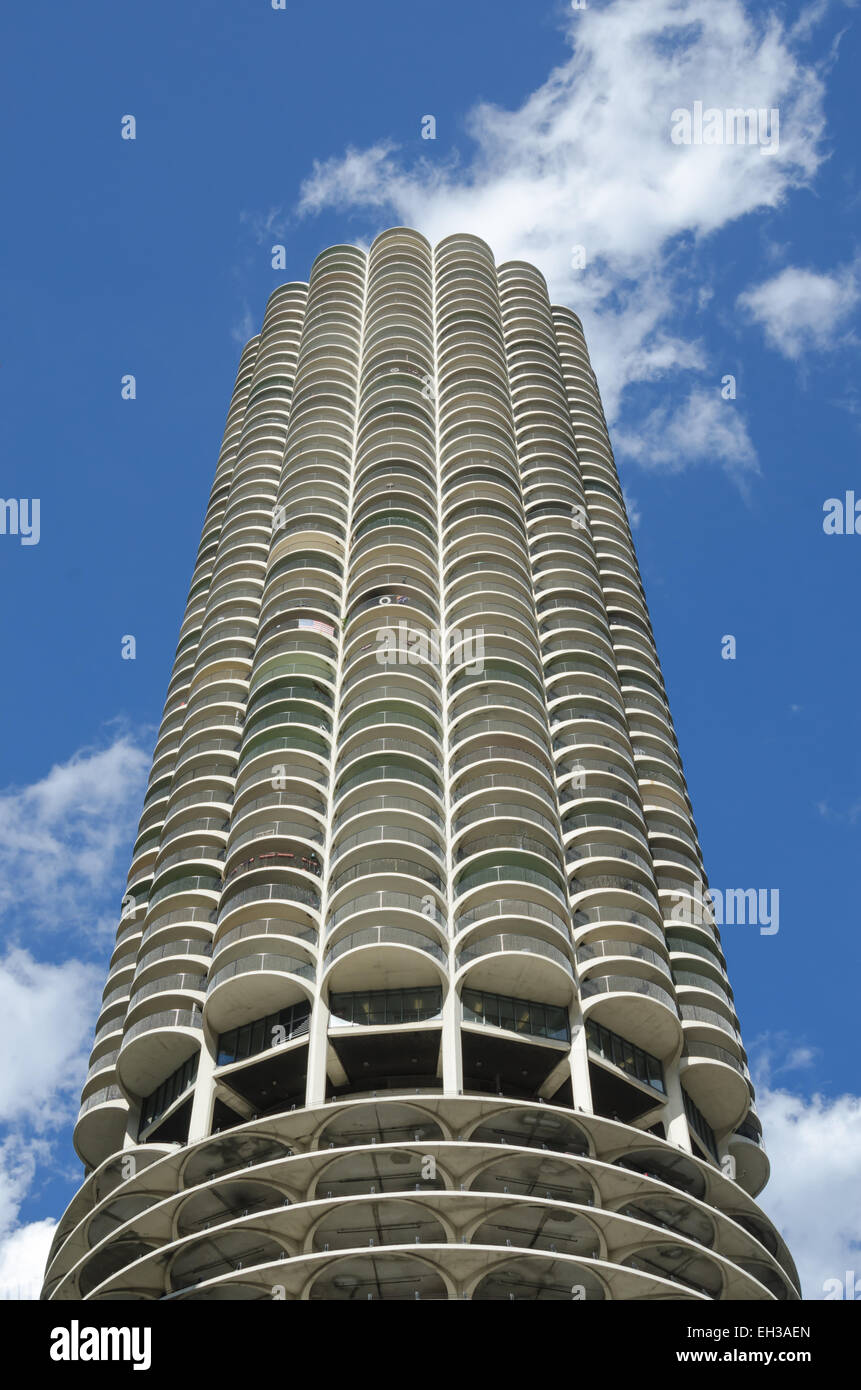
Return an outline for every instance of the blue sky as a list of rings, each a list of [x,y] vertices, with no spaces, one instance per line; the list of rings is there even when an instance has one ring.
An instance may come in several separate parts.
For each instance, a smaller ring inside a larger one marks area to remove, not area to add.
[[[255,330],[272,287],[305,277],[319,249],[406,222],[436,239],[457,227],[486,237],[500,260],[524,256],[546,271],[553,298],[581,312],[602,386],[711,884],[780,890],[779,932],[727,926],[724,939],[745,1040],[760,1074],[760,1107],[775,1175],[762,1200],[786,1232],[815,1298],[825,1278],[843,1275],[861,1246],[861,1104],[857,1071],[857,873],[861,817],[858,603],[861,535],[825,535],[822,504],[861,486],[857,357],[861,281],[858,152],[859,9],[843,2],[746,7],[738,0],[591,0],[584,12],[559,4],[439,0],[430,8],[380,0],[363,6],[253,0],[126,7],[93,0],[84,9],[59,4],[7,7],[0,26],[3,219],[0,435],[3,499],[41,499],[40,543],[0,534],[3,761],[0,770],[0,1005],[12,1023],[14,1061],[0,1087],[0,1286],[13,1298],[32,1289],[52,1226],[80,1179],[69,1137],[141,800],[241,342]],[[694,104],[780,110],[778,148],[674,146],[671,113]],[[120,659],[123,635],[136,636],[136,661]],[[271,269],[272,246],[286,246],[286,272]],[[121,399],[123,374],[136,375],[136,400]],[[737,638],[736,660],[720,658],[725,634]],[[121,140],[121,119],[136,117],[136,140]],[[436,140],[420,138],[426,114],[436,117]],[[735,377],[736,399],[721,398],[721,378]]]

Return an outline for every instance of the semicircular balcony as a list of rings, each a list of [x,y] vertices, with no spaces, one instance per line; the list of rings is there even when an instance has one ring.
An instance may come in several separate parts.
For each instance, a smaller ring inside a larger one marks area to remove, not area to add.
[[[492,933],[486,925],[478,928],[456,947],[455,964],[455,983],[460,993],[467,988],[504,996],[513,996],[542,1001],[550,1005],[565,1006],[570,1004],[576,992],[573,966],[568,951],[560,944],[551,943],[537,935],[511,932]]]
[[[128,1115],[128,1103],[119,1086],[114,1082],[93,1091],[82,1101],[74,1127],[73,1142],[76,1151],[83,1162],[90,1168],[95,1168],[111,1153],[121,1148]]]
[[[235,816],[231,838],[226,851],[225,874],[229,878],[234,866],[246,859],[249,848],[262,852],[291,848],[299,854],[301,860],[321,857],[325,841],[324,825],[319,817],[324,811],[324,800],[272,788],[272,794],[249,798],[243,803],[240,814]]]
[[[139,1096],[146,1096],[152,1093],[160,1083],[200,1049],[202,1038],[202,1012],[190,1006],[183,1008],[159,1009],[139,1019],[125,1033],[117,1061],[117,1071],[120,1083],[129,1093]]]
[[[529,708],[544,711],[544,702],[540,681],[535,673],[511,660],[498,658],[485,660],[481,671],[470,671],[468,666],[451,679],[449,686],[453,708],[462,711],[467,700],[486,695],[497,699],[511,695],[518,700],[525,701]]]
[[[161,911],[178,910],[182,907],[200,907],[211,911],[216,907],[222,884],[220,862],[217,866],[206,863],[196,865],[193,860],[170,867],[153,887],[149,897],[148,916],[156,906],[161,905]]]
[[[189,832],[187,843],[182,838],[161,847],[152,881],[152,891],[149,902],[155,901],[155,894],[164,884],[167,877],[175,877],[177,871],[184,872],[191,870],[216,876],[222,874],[225,854],[223,833],[219,832],[211,834],[205,831]]]
[[[576,957],[582,983],[596,975],[608,973],[622,973],[653,981],[671,992],[673,983],[672,972],[665,952],[657,948],[657,943],[645,944],[641,941],[603,936],[599,939],[579,942],[576,949]]]
[[[411,707],[406,699],[397,700],[365,702],[362,709],[355,709],[347,718],[342,718],[338,744],[338,769],[346,767],[355,756],[363,755],[369,740],[393,738],[403,744],[414,745],[416,752],[438,770],[442,767],[441,755],[442,735],[440,727],[428,710]],[[397,751],[406,751],[404,747],[399,747]]]
[[[337,853],[342,840],[351,835],[381,826],[388,827],[400,827],[423,834],[441,844],[444,822],[436,799],[419,786],[414,786],[408,795],[384,792],[363,794],[360,788],[344,798],[332,823],[333,853]]]
[[[204,1012],[207,1024],[217,1033],[221,1034],[263,1016],[272,1015],[302,1000],[313,1001],[316,965],[296,943],[271,933],[265,939],[266,950],[254,951],[259,942],[255,937],[225,937],[224,949],[214,959],[208,982]]]
[[[295,865],[269,863],[266,867],[253,860],[247,869],[237,866],[241,870],[225,889],[218,909],[216,935],[216,941],[235,927],[262,917],[278,917],[316,935],[319,929],[320,889],[315,875]]]
[[[384,925],[436,936],[439,945],[445,941],[447,934],[444,900],[438,892],[425,891],[420,894],[391,887],[385,873],[386,886],[371,887],[364,881],[358,881],[351,890],[346,886],[338,905],[331,908],[327,918],[327,943],[374,925]]]
[[[682,1021],[686,1039],[694,1039],[700,1042],[710,1043],[742,1056],[742,1049],[740,1035],[736,1026],[729,1018],[726,1010],[720,1012],[709,1004],[694,1003],[689,1001],[692,996],[684,997],[684,988],[680,986],[678,994],[679,1014]]]
[[[738,1022],[730,994],[709,972],[709,967],[704,963],[693,969],[680,968],[674,961],[673,974],[679,1006],[712,1011],[725,1022],[727,1031],[739,1040]]]
[[[330,731],[333,717],[334,699],[330,686],[303,675],[283,676],[276,671],[261,680],[255,680],[254,693],[247,699],[246,724],[252,728],[258,717],[265,717],[282,709],[309,716],[307,722]]]
[[[410,796],[415,789],[423,801],[429,794],[436,809],[442,810],[443,789],[441,779],[427,759],[405,752],[391,752],[384,755],[359,756],[338,774],[334,789],[334,807],[337,817],[346,814],[347,810],[369,797],[376,795]]]
[[[578,871],[569,878],[569,889],[572,912],[576,920],[579,914],[585,914],[588,921],[596,908],[620,909],[625,912],[633,912],[653,920],[656,926],[661,926],[662,914],[658,899],[642,873],[635,877],[631,873],[632,866],[623,860],[617,863],[601,857],[593,860],[583,860],[576,866]]]
[[[682,1030],[670,979],[663,977],[657,967],[640,957],[624,956],[607,957],[597,956],[589,976],[580,980],[580,995],[585,1019],[591,1019],[623,1037],[654,1056],[665,1059],[679,1051],[681,1045]]]
[[[186,969],[206,975],[212,954],[212,940],[210,932],[194,926],[195,936],[168,937],[162,933],[154,944],[152,936],[142,944],[131,989],[132,1001],[140,988],[161,975]]]
[[[404,623],[409,631],[439,624],[436,604],[415,585],[409,586],[403,583],[386,587],[380,586],[370,598],[364,596],[354,604],[345,623],[345,644],[352,655],[355,641],[361,646],[368,641],[380,642],[382,633],[397,631],[399,624]],[[367,590],[362,586],[363,596]]]
[[[201,816],[215,813],[215,808],[227,814],[232,803],[236,769],[235,756],[229,760],[215,759],[200,767],[192,767],[177,774],[172,783],[169,802],[166,797],[165,824],[169,821],[177,811],[195,807]]]
[[[725,964],[722,951],[717,941],[711,932],[702,932],[692,924],[678,925],[668,922],[666,928],[666,938],[673,966],[683,969],[698,968],[698,963],[703,962],[710,968],[709,973],[719,980],[725,978]]]
[[[498,896],[472,905],[456,914],[452,925],[458,948],[474,938],[505,934],[528,937],[554,945],[565,954],[570,951],[571,937],[567,916],[561,908],[551,909],[540,903],[519,895],[514,885],[509,896]]]
[[[686,1030],[684,1050],[679,1060],[680,1075],[684,1078],[684,1088],[714,1132],[719,1133],[731,1130],[744,1119],[751,1101],[751,1087],[745,1064],[731,1048],[690,1037]]]
[[[290,761],[292,768],[299,766],[307,771],[308,777],[319,785],[325,784],[330,755],[329,738],[323,726],[312,728],[304,722],[302,714],[291,718],[289,711],[275,713],[272,722],[262,722],[247,732],[239,756],[237,778],[252,776],[267,764]]]
[[[348,854],[345,863],[333,868],[329,881],[329,913],[338,913],[345,903],[359,895],[381,892],[394,892],[428,899],[433,904],[444,895],[444,866],[435,855],[415,844],[409,844],[401,851],[400,846],[395,842],[384,856],[378,852],[375,845],[354,847]]]
[[[506,896],[527,899],[567,918],[567,901],[562,873],[553,861],[529,848],[522,849],[492,846],[479,851],[463,863],[455,872],[453,889],[458,915],[487,901]]]
[[[327,1000],[331,994],[410,988],[445,987],[447,983],[447,953],[431,923],[426,930],[381,924],[333,934],[327,942],[322,965],[321,992]]]
[[[493,788],[473,792],[469,801],[464,798],[459,799],[452,826],[452,850],[455,863],[459,864],[462,860],[479,851],[479,847],[492,832],[501,837],[498,843],[516,844],[518,835],[534,838],[544,852],[548,852],[556,865],[562,866],[558,851],[558,825],[550,807],[543,804],[541,810],[527,798],[514,794],[497,793]]]
[[[452,712],[449,739],[453,767],[462,768],[472,759],[481,757],[484,746],[502,741],[509,749],[508,757],[512,756],[511,749],[531,748],[547,774],[552,763],[546,724],[541,712],[533,710],[525,701],[519,701],[520,709],[512,703],[507,707],[501,703],[501,697],[497,697],[500,701],[496,708],[486,704],[466,711],[461,704],[457,715]]]
[[[543,791],[545,804],[553,804],[551,789],[553,785],[553,776],[548,756],[540,756],[541,750],[524,737],[513,734],[501,734],[495,737],[485,733],[465,741],[458,753],[450,759],[451,790],[454,798],[459,799],[467,794],[467,789],[477,790],[489,786],[506,786],[517,787],[521,781],[534,784]],[[493,772],[487,771],[488,766],[492,766]]]
[[[623,842],[623,836],[612,831],[605,837],[599,838],[595,830],[585,827],[584,838],[575,838],[566,845],[565,861],[568,873],[572,876],[572,901],[574,897],[573,886],[575,879],[578,887],[578,905],[588,902],[587,894],[594,879],[617,876],[629,879],[636,885],[633,890],[636,896],[645,896],[636,889],[644,889],[653,906],[657,901],[648,850],[643,847],[634,848]]]
[[[599,795],[594,783],[592,789],[585,788],[581,791],[596,790],[595,797],[582,796],[566,804],[561,823],[562,835],[568,863],[577,862],[577,858],[590,859],[595,857],[588,853],[580,855],[580,846],[610,844],[638,855],[648,867],[651,863],[649,842],[643,819],[633,798],[615,801]]]
[[[326,692],[328,697],[327,703],[330,708],[334,698],[334,672],[331,662],[309,652],[296,651],[285,655],[269,658],[256,665],[249,678],[249,709],[259,692],[278,680],[287,686],[298,681],[312,684],[317,688]]]
[[[468,736],[470,731],[474,731],[475,723],[489,721],[488,727],[493,726],[493,721],[504,721],[513,716],[546,747],[548,743],[546,717],[543,707],[530,691],[514,694],[511,689],[496,681],[483,682],[483,687],[465,687],[452,700],[449,712],[450,722],[450,742],[455,743]]]
[[[295,733],[302,739],[310,740],[312,748],[322,750],[321,756],[325,756],[332,731],[332,714],[311,697],[310,691],[297,697],[283,693],[276,686],[256,699],[246,718],[241,755],[242,760],[251,755],[253,745],[267,741],[276,731],[284,737]]]
[[[439,699],[440,681],[437,656],[433,640],[429,637],[426,644],[415,635],[419,628],[414,626],[402,634],[398,628],[382,631],[378,634],[379,640],[366,640],[355,643],[345,658],[342,683],[342,694],[354,699],[360,686],[365,693],[372,691],[376,686],[404,684],[413,688],[425,699],[437,704]]]
[[[163,963],[163,973],[155,974],[150,970],[148,979],[141,983],[136,980],[133,984],[125,1024],[125,1035],[143,1018],[153,1013],[174,1010],[192,1010],[201,1008],[206,990],[207,970],[194,970],[191,961],[169,959]],[[183,968],[188,963],[189,969]]]
[[[402,817],[391,808],[384,816],[379,809],[372,813],[364,812],[360,824],[356,817],[346,830],[336,835],[333,841],[330,860],[333,881],[339,878],[342,873],[360,864],[367,864],[369,857],[377,853],[398,859],[409,858],[421,865],[442,883],[445,870],[445,857],[441,834],[433,834],[425,823],[413,823],[410,815]]]
[[[770,1164],[763,1145],[761,1125],[757,1116],[751,1109],[743,1119],[726,1138],[727,1151],[735,1162],[735,1181],[751,1196],[756,1197],[768,1181]]]

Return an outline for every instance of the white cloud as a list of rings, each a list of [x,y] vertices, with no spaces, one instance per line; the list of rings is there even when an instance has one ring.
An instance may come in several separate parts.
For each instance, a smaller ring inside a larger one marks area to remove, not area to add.
[[[642,516],[637,499],[630,494],[627,490],[623,489],[623,498],[630,525],[632,529],[638,528],[642,520]]]
[[[638,424],[635,431],[617,430],[615,438],[618,448],[647,468],[680,471],[689,464],[709,459],[718,461],[741,481],[746,474],[759,472],[756,454],[744,421],[733,403],[723,400],[717,389],[693,388],[680,406],[666,405],[655,409]]]
[[[0,1146],[0,1299],[30,1299],[38,1297],[49,1246],[56,1223],[49,1218],[22,1225],[16,1224],[19,1211],[33,1180],[37,1164],[45,1164],[49,1154],[49,1147],[42,1139],[25,1143],[19,1135],[6,1138]]]
[[[118,853],[127,851],[149,766],[149,756],[124,735],[103,750],[80,750],[67,763],[54,766],[43,780],[23,788],[9,788],[0,793],[0,916],[8,939],[13,931],[33,927],[62,931],[66,937],[78,929],[91,938],[115,927],[122,887]],[[115,903],[107,901],[109,892],[118,894]]]
[[[815,1300],[824,1298],[827,1279],[844,1280],[845,1271],[854,1269],[861,1278],[861,1096],[845,1095],[829,1100],[818,1094],[808,1096],[758,1086],[757,1110],[762,1120],[766,1146],[771,1163],[772,1177],[757,1201],[780,1229],[798,1266],[804,1298]]]
[[[4,1238],[0,1239],[0,1300],[34,1300],[39,1298],[47,1258],[57,1223],[49,1218],[18,1227]]]
[[[249,228],[254,239],[259,246],[271,242],[273,238],[279,242],[285,237],[287,228],[287,221],[282,208],[271,208],[266,214],[255,211],[241,211],[239,215],[240,224]]]
[[[845,329],[861,298],[861,273],[857,264],[841,267],[830,275],[796,267],[788,267],[772,278],[744,292],[738,297],[737,306],[763,328],[767,343],[789,359],[797,360],[804,352],[829,350],[849,342]]]
[[[64,961],[39,959],[32,948],[35,934],[61,933],[66,952],[76,940],[83,953],[102,944],[99,934],[115,931],[123,879],[120,858],[128,849],[150,759],[127,735],[102,750],[82,750],[32,785],[0,792],[0,913],[7,945],[0,963],[0,1013],[5,1025],[5,1060],[0,1072],[0,1121],[7,1127],[0,1149],[0,1298],[36,1298],[54,1225],[50,1219],[19,1223],[20,1210],[29,1197],[37,1173],[55,1170],[55,1136],[75,1117],[106,965],[71,958]]]
[[[58,964],[36,960],[25,950],[12,948],[0,962],[0,1012],[6,1032],[5,1063],[0,1072],[0,1122],[19,1122],[25,1120],[39,1128],[47,1126],[55,1128],[70,1117],[69,1106],[80,1090],[92,1036],[92,1026],[105,973],[104,968],[71,960]]]
[[[567,30],[572,53],[516,111],[482,103],[471,112],[466,127],[475,145],[470,159],[408,158],[387,140],[316,164],[301,191],[299,212],[359,209],[419,228],[432,242],[463,229],[487,239],[498,259],[527,258],[545,271],[554,299],[573,305],[583,320],[610,419],[617,415],[625,386],[705,366],[703,347],[673,330],[673,317],[697,305],[696,262],[699,244],[715,231],[752,212],[777,207],[792,189],[810,182],[818,166],[824,124],[822,75],[795,54],[795,38],[775,17],[757,18],[738,0],[650,0],[618,0],[570,15]],[[699,99],[708,107],[780,108],[780,145],[765,154],[757,147],[675,145],[670,141],[671,113]],[[708,458],[737,472],[752,466],[744,427],[724,425]],[[660,466],[681,467],[691,460],[685,450],[663,450]],[[585,270],[572,269],[572,246],[582,245],[588,254]]]
[[[249,305],[246,300],[240,319],[233,326],[231,330],[231,336],[235,342],[244,348],[249,339],[255,335],[257,327]]]

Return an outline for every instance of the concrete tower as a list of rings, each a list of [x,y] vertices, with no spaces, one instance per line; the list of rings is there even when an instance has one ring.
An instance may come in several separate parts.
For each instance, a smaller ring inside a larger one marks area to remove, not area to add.
[[[521,261],[497,266],[486,244],[467,234],[431,246],[417,232],[396,227],[363,251],[336,245],[316,258],[308,285],[291,282],[272,293],[261,331],[243,351],[168,691],[74,1139],[87,1176],[60,1224],[45,1279],[51,1299],[797,1299],[797,1274],[781,1238],[753,1201],[769,1172],[718,931],[702,896],[707,882],[601,402],[577,315],[550,303],[541,273]]]

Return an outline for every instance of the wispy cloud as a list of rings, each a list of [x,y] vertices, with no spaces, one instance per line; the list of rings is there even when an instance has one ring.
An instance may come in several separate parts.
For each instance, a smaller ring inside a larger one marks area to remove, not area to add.
[[[824,123],[822,73],[799,55],[800,30],[793,33],[774,16],[758,17],[738,0],[651,0],[619,0],[570,15],[566,27],[572,54],[514,111],[482,102],[466,121],[472,152],[447,159],[408,156],[387,138],[315,164],[302,189],[297,211],[305,216],[329,208],[416,226],[432,241],[463,229],[487,239],[500,261],[522,257],[542,266],[555,299],[572,305],[583,318],[610,419],[618,417],[627,386],[662,378],[674,383],[678,426],[669,418],[671,444],[639,461],[675,470],[693,461],[683,431],[701,397],[684,378],[709,366],[701,341],[676,327],[684,313],[704,312],[709,302],[693,283],[701,249],[711,235],[748,214],[779,207],[791,190],[811,182],[819,164]],[[670,138],[672,112],[697,100],[719,108],[780,108],[780,143],[769,151],[725,145],[676,146]],[[754,468],[752,449],[742,420],[728,411],[715,438],[698,431],[701,456],[737,475]],[[574,246],[584,247],[587,266],[578,270]]]
[[[6,1029],[5,1063],[0,1072],[0,1123],[4,1127],[0,1150],[0,1298],[36,1298],[54,1226],[53,1221],[20,1222],[20,1215],[36,1177],[57,1172],[59,1139],[76,1113],[110,946],[125,878],[126,857],[148,770],[149,754],[125,732],[106,747],[82,749],[31,785],[0,792],[0,916],[7,946],[0,962],[0,1013]],[[41,949],[50,947],[53,959],[40,958]],[[58,942],[67,959],[56,959]]]
[[[258,211],[241,211],[239,215],[240,224],[248,228],[257,245],[263,245],[274,241],[278,243],[282,242],[287,232],[288,220],[283,208],[270,208],[266,213]]]
[[[742,482],[744,475],[759,472],[756,453],[743,418],[733,403],[722,399],[718,390],[699,387],[691,390],[680,406],[667,405],[656,408],[640,421],[635,431],[617,430],[615,440],[618,448],[646,468],[679,471],[695,463],[714,459]]]
[[[76,933],[86,942],[104,941],[103,932],[114,925],[120,902],[110,897],[121,889],[119,852],[127,850],[139,809],[149,763],[148,754],[125,734],[105,748],[81,750],[63,764],[55,765],[40,781],[22,788],[7,788],[0,793],[0,918],[8,941],[34,930],[62,932],[67,940]]]
[[[861,265],[857,262],[827,274],[791,266],[764,282],[743,292],[737,299],[737,306],[763,329],[767,343],[787,358],[797,360],[810,351],[823,352],[846,346],[855,341],[848,327],[861,299]]]
[[[18,1225],[17,1217],[22,1203],[33,1181],[37,1164],[46,1161],[49,1152],[46,1143],[31,1141],[25,1144],[19,1136],[14,1136],[0,1143],[0,1299],[36,1299],[39,1294],[45,1264],[56,1223],[52,1220],[43,1220]]]

